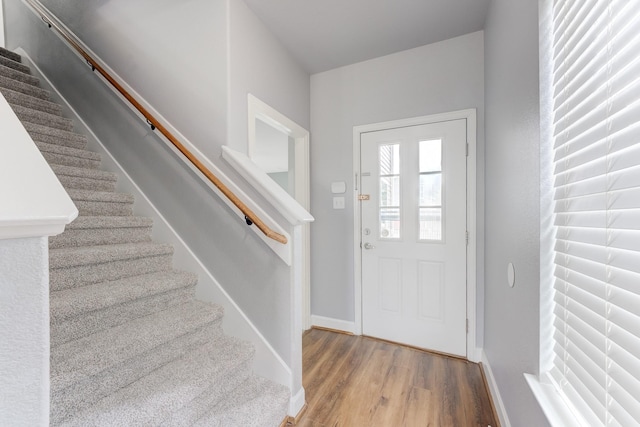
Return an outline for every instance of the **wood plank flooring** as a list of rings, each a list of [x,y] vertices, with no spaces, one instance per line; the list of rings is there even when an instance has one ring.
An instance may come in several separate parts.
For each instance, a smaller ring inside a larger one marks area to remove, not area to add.
[[[365,337],[351,336],[313,328],[303,335],[303,384],[306,390],[307,409],[298,422],[296,427],[386,427],[391,426],[468,427],[497,427],[479,365],[462,360],[426,352]]]

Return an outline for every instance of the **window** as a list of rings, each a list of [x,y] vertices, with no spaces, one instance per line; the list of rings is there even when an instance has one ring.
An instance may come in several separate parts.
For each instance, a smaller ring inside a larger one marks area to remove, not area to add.
[[[553,165],[554,290],[553,295],[553,362],[549,373],[554,385],[561,395],[588,425],[625,426],[640,425],[640,2],[624,0],[553,0],[552,29]]]
[[[392,144],[384,144],[379,146],[379,169],[380,191],[379,200],[380,204],[379,209],[379,237],[382,239],[399,239],[401,236],[400,228],[401,230],[400,183],[400,143],[394,143]]]
[[[442,241],[442,235],[442,140],[427,140],[419,141],[419,236],[419,240],[431,240]]]

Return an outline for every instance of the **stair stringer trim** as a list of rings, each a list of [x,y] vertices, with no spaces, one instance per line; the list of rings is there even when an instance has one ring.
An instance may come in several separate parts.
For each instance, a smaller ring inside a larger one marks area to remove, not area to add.
[[[83,133],[89,138],[87,148],[101,154],[103,170],[119,173],[118,188],[135,196],[135,213],[153,218],[153,236],[160,241],[172,244],[174,248],[173,266],[198,274],[197,297],[220,305],[224,308],[223,329],[226,334],[249,342],[254,346],[255,352],[253,363],[253,371],[258,375],[290,388],[292,379],[292,371],[275,350],[190,248],[106,148],[75,110],[55,87],[24,49],[19,47],[15,50],[38,78],[42,87],[50,91],[52,98],[63,106],[64,113],[73,120],[76,131]]]

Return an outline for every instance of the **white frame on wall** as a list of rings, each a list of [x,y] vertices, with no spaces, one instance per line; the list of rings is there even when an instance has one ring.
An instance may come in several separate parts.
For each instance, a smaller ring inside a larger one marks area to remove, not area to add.
[[[477,138],[476,132],[477,126],[476,109],[467,109],[452,112],[357,126],[353,127],[353,161],[354,193],[353,197],[354,209],[354,234],[353,238],[354,262],[354,285],[355,321],[354,334],[362,335],[362,307],[361,240],[361,205],[358,200],[358,196],[360,188],[360,161],[361,151],[360,142],[362,133],[455,120],[465,119],[467,123],[467,199],[467,230],[468,234],[467,257],[467,319],[468,323],[467,342],[467,359],[473,362],[480,362],[480,352],[477,346],[477,280],[476,276],[477,250],[476,246],[477,226],[476,180]]]
[[[310,186],[309,131],[305,129],[275,109],[253,95],[248,93],[248,138],[247,155],[250,159],[256,143],[256,129],[255,120],[259,119],[294,139],[295,171],[294,199],[308,212],[310,211]],[[302,309],[302,325],[304,330],[310,329],[311,325],[310,292],[310,226],[307,222],[304,226],[303,239],[303,277],[302,290],[303,294]]]

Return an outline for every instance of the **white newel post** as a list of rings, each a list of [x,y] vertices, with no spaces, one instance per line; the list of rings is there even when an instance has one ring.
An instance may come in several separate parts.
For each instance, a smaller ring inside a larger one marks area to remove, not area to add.
[[[76,218],[78,211],[4,98],[0,94],[0,129],[2,133],[0,140],[0,426],[49,426],[49,291],[48,236],[60,234],[66,225]]]
[[[302,311],[303,263],[302,250],[303,246],[304,224],[299,224],[293,226],[292,241],[291,289],[291,369],[292,373],[291,378],[291,397],[290,402],[289,415],[295,417],[301,411],[305,404],[305,392],[302,382],[302,334],[303,330]]]

